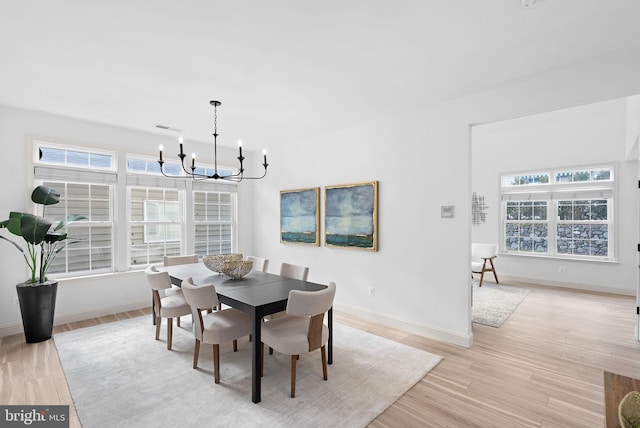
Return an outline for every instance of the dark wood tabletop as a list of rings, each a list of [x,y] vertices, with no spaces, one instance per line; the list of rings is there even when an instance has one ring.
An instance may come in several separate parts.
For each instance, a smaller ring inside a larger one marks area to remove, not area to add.
[[[618,415],[618,407],[621,400],[631,391],[640,391],[640,380],[606,371],[605,370],[604,375],[605,409],[606,417],[606,428],[617,428],[621,427]]]

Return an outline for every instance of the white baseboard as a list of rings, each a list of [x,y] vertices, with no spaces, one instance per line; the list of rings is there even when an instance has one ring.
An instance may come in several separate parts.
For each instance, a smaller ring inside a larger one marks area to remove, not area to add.
[[[335,304],[334,309],[350,315],[385,326],[401,330],[410,333],[468,348],[472,347],[473,341],[473,334],[466,336],[451,332],[442,330],[400,319],[368,311],[358,307],[342,304]]]
[[[501,283],[510,283],[516,285],[539,285],[560,288],[574,289],[576,290],[594,292],[623,295],[628,296],[636,296],[636,291],[634,290],[608,287],[598,285],[579,283],[573,283],[540,279],[536,278],[530,278],[514,276],[501,275],[500,278]],[[495,282],[486,278],[482,281],[491,282]]]
[[[64,324],[91,319],[103,316],[112,315],[123,312],[151,307],[148,299],[144,301],[111,307],[103,308],[95,310],[75,313],[61,316],[56,316],[54,319],[54,326]],[[16,324],[0,327],[0,337],[23,333],[23,327],[21,323],[20,324]]]

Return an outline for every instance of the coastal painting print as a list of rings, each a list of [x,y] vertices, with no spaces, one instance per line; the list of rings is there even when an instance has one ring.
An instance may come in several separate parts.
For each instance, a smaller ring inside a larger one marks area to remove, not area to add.
[[[319,198],[320,188],[310,188],[308,189],[286,190],[280,192],[281,206],[280,234],[282,243],[293,243],[314,245],[319,247],[320,241],[319,206]]]
[[[377,229],[378,211],[377,201],[378,197],[378,181],[372,182],[325,187],[325,245],[369,250],[378,251],[378,233]]]

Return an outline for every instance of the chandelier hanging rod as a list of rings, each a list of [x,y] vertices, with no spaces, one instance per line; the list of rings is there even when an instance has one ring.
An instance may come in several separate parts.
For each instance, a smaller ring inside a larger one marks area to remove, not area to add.
[[[214,106],[214,130],[213,134],[214,142],[214,170],[212,175],[196,172],[195,153],[192,154],[191,163],[189,170],[187,168],[184,161],[186,157],[183,148],[183,138],[179,137],[179,146],[180,152],[178,155],[182,168],[186,175],[194,180],[204,180],[209,179],[239,182],[245,179],[255,180],[264,178],[267,173],[267,168],[269,164],[267,163],[266,148],[263,152],[263,160],[264,173],[260,176],[250,177],[244,176],[244,169],[243,162],[245,158],[242,153],[242,142],[238,140],[239,155],[237,158],[239,162],[239,168],[237,173],[224,175],[219,174],[217,158],[217,138],[219,135],[217,132],[217,107],[221,106],[221,101],[210,101],[210,105]],[[170,178],[184,178],[181,176],[169,175],[164,171],[163,146],[160,144],[158,164],[160,165],[160,170],[163,175]]]

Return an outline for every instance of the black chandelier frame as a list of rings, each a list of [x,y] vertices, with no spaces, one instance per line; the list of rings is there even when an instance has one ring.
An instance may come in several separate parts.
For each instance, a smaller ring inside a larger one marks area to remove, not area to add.
[[[237,173],[224,175],[219,173],[217,158],[217,139],[219,135],[217,131],[217,108],[221,105],[220,101],[211,100],[210,103],[214,108],[214,130],[213,134],[214,142],[214,173],[211,175],[196,173],[195,152],[192,156],[191,166],[187,169],[185,162],[186,155],[183,149],[183,141],[181,136],[179,147],[180,151],[178,155],[181,166],[186,175],[194,180],[205,180],[209,179],[230,181],[235,182],[240,182],[243,180],[256,180],[264,178],[267,173],[268,164],[267,160],[266,151],[263,151],[264,160],[262,165],[264,169],[262,176],[249,177],[244,175],[244,167],[243,163],[245,159],[242,152],[242,143],[239,141],[239,155],[237,158],[239,162],[239,168]],[[160,149],[158,162],[161,172],[165,177],[174,178],[184,178],[183,176],[169,175],[165,173],[164,168],[163,151],[161,145]]]

